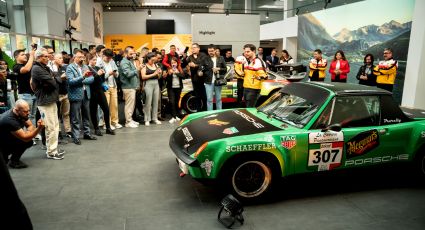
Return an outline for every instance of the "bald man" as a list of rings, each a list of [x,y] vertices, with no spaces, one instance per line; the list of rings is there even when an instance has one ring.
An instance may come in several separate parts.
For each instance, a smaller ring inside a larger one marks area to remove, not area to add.
[[[18,169],[27,167],[27,165],[20,160],[21,157],[26,150],[32,146],[32,139],[42,130],[44,126],[44,122],[40,119],[37,123],[38,127],[36,128],[29,119],[30,107],[28,103],[24,100],[20,99],[15,103],[15,107],[11,109],[0,115],[0,150],[6,163],[8,162],[9,167]],[[8,160],[10,155],[10,161]]]

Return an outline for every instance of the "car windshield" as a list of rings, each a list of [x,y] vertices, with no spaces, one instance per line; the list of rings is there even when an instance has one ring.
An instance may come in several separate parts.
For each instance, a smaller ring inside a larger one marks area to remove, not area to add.
[[[258,108],[259,111],[264,113],[271,117],[272,117],[281,121],[297,127],[302,128],[307,124],[322,106],[327,97],[324,97],[320,100],[307,94],[304,90],[300,89],[298,90],[299,87],[293,87],[292,84],[287,87],[285,87],[280,91],[271,96],[271,97]]]

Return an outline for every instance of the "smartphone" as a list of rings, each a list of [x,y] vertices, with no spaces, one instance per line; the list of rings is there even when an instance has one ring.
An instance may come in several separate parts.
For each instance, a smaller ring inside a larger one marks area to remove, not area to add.
[[[185,53],[187,53],[189,49],[188,45],[187,47],[186,45],[184,52]]]
[[[118,71],[117,70],[113,70],[114,73]]]
[[[90,71],[86,73],[86,76],[92,76],[93,74],[94,73]]]
[[[34,44],[32,45],[33,49],[37,50],[36,49],[38,48],[38,44]]]

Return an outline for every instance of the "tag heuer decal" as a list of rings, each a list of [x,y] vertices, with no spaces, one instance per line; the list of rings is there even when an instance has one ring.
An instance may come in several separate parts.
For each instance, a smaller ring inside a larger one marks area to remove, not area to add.
[[[235,127],[232,127],[224,129],[223,134],[231,135],[239,132]]]
[[[282,147],[283,147],[289,150],[296,146],[297,143],[296,138],[296,137],[292,135],[288,135],[286,136],[281,136],[280,138]]]

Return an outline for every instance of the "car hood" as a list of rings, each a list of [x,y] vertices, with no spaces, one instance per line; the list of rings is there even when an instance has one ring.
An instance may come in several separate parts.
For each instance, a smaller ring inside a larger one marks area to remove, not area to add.
[[[266,132],[276,131],[281,129],[273,125],[268,123],[247,111],[246,109],[234,109],[207,115],[190,121],[177,128],[174,132],[171,137],[174,144],[181,147],[189,154],[197,150],[203,143],[220,139]]]

